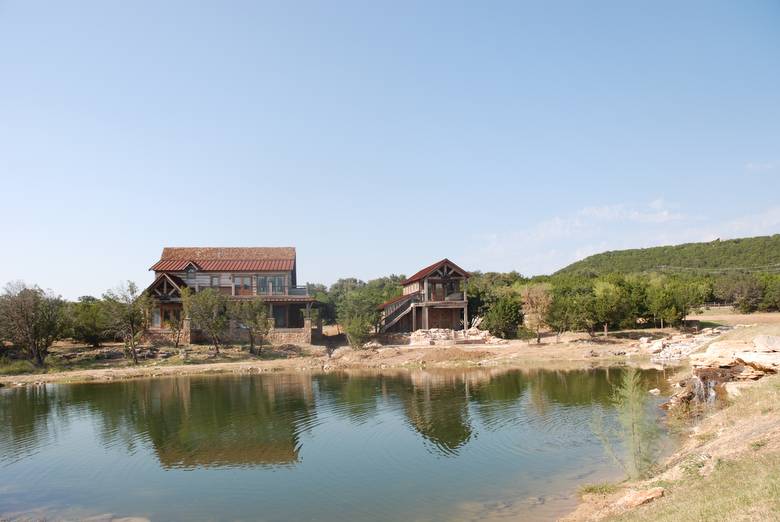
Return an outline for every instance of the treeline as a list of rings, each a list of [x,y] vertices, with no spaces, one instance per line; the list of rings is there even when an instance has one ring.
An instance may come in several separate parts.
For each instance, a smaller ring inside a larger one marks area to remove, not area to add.
[[[567,331],[592,331],[599,326],[606,332],[611,328],[638,328],[650,326],[679,326],[688,314],[708,303],[730,305],[744,313],[759,311],[780,311],[780,275],[770,274],[682,275],[654,274],[632,275],[612,274],[596,277],[566,273],[529,279],[516,274],[475,273],[469,282],[467,292],[471,314],[484,315],[490,332],[508,335],[531,335],[520,327],[515,330],[513,325],[521,323],[536,336],[543,327],[560,333]]]
[[[82,297],[76,302],[68,302],[58,295],[35,286],[29,286],[21,282],[7,284],[0,298],[0,347],[8,343],[21,352],[22,356],[38,367],[43,367],[51,347],[56,340],[72,338],[94,346],[110,340],[124,340],[126,355],[137,363],[137,346],[148,316],[148,299],[139,293],[136,284],[129,282],[108,291],[100,299],[93,297]]]
[[[402,294],[402,282],[407,278],[402,275],[391,275],[367,281],[351,278],[340,279],[330,287],[320,284],[307,284],[309,291],[319,302],[318,313],[325,324],[339,324],[353,347],[362,347],[379,324],[380,314],[379,305]]]
[[[56,340],[69,339],[95,347],[110,341],[123,343],[125,356],[137,365],[140,342],[151,318],[151,299],[130,281],[106,292],[100,298],[85,295],[74,302],[65,301],[61,296],[17,281],[6,286],[0,298],[0,349],[8,343],[37,367],[43,367],[51,347]],[[217,354],[232,320],[248,333],[250,353],[254,353],[257,344],[261,351],[266,336],[272,327],[267,306],[260,297],[239,301],[229,301],[227,297],[210,288],[194,294],[185,288],[182,293],[183,313],[170,315],[163,324],[171,333],[171,345],[178,347],[186,318],[203,331],[211,340]]]
[[[571,273],[595,276],[613,273],[621,273],[626,274],[653,271],[663,271],[668,273],[691,272],[695,274],[737,272],[780,272],[780,234],[769,236],[714,241],[706,243],[691,243],[678,245],[604,252],[586,258],[562,269],[556,274]]]
[[[679,326],[688,314],[708,303],[731,305],[743,313],[758,311],[780,311],[780,275],[740,273],[717,275],[621,274],[613,273],[601,276],[568,273],[528,278],[516,272],[502,273],[487,273],[473,272],[466,288],[470,317],[482,317],[482,327],[503,338],[540,337],[543,330],[552,330],[558,333],[569,331],[588,331],[650,327]],[[320,314],[325,323],[340,323],[353,346],[360,346],[369,338],[380,317],[378,305],[402,294],[403,276],[392,275],[365,282],[354,278],[342,279],[328,288],[323,285],[309,285],[310,290],[320,303]]]

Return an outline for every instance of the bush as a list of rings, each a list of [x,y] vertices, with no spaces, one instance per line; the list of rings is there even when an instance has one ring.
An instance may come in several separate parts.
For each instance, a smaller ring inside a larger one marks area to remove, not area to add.
[[[498,299],[489,309],[485,316],[485,325],[491,334],[502,338],[509,339],[516,337],[523,318],[519,302],[515,299],[509,296],[505,296]]]
[[[2,357],[0,360],[0,375],[14,375],[36,373],[38,370],[32,362],[28,360],[9,360],[8,358]]]

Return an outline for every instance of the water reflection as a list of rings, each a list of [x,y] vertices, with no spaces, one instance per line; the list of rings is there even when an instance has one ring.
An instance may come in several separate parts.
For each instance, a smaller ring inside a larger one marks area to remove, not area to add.
[[[334,414],[346,415],[354,424],[368,423],[376,418],[381,403],[402,412],[408,425],[427,442],[430,451],[452,456],[477,436],[474,415],[485,429],[499,429],[519,416],[545,418],[553,407],[597,404],[607,406],[613,382],[619,382],[621,369],[572,371],[517,371],[485,370],[457,372],[404,372],[373,374],[349,372],[309,376],[284,374],[232,377],[188,377],[85,385],[30,387],[4,391],[0,407],[0,448],[3,460],[22,458],[52,439],[72,415],[88,411],[99,424],[99,434],[107,447],[122,443],[131,453],[142,443],[150,443],[162,467],[274,466],[293,465],[300,460],[301,434],[317,424],[317,403],[330,404]],[[664,385],[661,372],[644,372],[653,387]]]

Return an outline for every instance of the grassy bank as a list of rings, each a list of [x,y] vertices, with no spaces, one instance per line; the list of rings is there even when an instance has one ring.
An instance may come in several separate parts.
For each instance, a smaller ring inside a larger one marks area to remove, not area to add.
[[[735,520],[768,521],[780,520],[780,376],[772,376],[755,383],[723,409],[712,412],[691,428],[682,446],[652,477],[639,482],[610,485],[583,486],[583,504],[565,520],[648,521],[706,521]],[[618,506],[630,490],[645,491],[658,486],[665,488],[663,497],[630,510]]]

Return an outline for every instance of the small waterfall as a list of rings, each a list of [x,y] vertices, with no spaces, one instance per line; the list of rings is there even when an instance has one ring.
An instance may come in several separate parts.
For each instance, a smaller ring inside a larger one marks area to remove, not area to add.
[[[716,383],[713,379],[703,379],[695,374],[692,378],[692,386],[694,394],[696,400],[707,405],[711,405],[715,403],[716,397],[716,393],[715,389]]]

